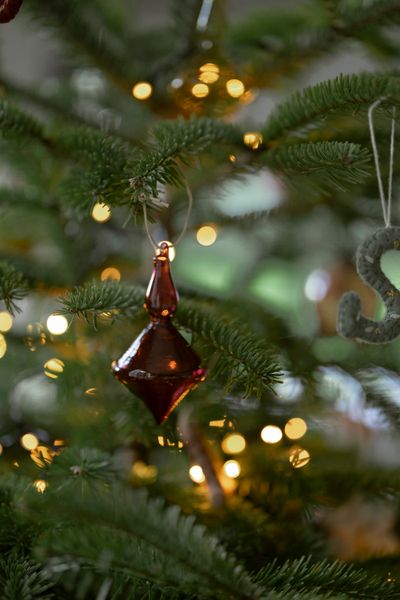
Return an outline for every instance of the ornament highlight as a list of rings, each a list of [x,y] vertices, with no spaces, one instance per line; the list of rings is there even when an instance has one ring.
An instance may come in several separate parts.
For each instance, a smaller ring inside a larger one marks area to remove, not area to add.
[[[206,378],[206,370],[200,367],[200,358],[172,324],[172,319],[178,305],[178,294],[171,277],[168,243],[162,241],[159,245],[160,252],[154,258],[154,267],[145,298],[145,308],[150,313],[151,322],[140,334],[122,356],[112,364],[112,370],[115,377],[142,400],[153,414],[158,424],[164,422],[172,411],[188,392]]]

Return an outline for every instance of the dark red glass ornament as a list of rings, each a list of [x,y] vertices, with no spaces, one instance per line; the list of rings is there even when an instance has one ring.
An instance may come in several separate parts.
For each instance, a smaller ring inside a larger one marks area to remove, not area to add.
[[[19,10],[22,4],[22,0],[0,0],[0,23],[7,23],[15,17]]]
[[[129,390],[142,399],[154,416],[158,423],[162,423],[187,393],[205,379],[206,371],[200,367],[200,358],[173,325],[172,318],[177,306],[179,297],[171,277],[168,244],[163,242],[159,245],[159,253],[154,259],[154,267],[147,291],[144,305],[151,317],[151,322],[134,341],[128,350],[112,366],[113,373]]]

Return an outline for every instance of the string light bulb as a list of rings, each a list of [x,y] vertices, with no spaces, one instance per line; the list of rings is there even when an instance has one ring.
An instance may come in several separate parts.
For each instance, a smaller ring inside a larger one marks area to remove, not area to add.
[[[299,418],[291,418],[286,424],[284,430],[286,435],[289,439],[294,440],[299,439],[304,436],[307,431],[307,424],[303,419]]]
[[[225,462],[223,466],[224,473],[225,473],[227,477],[232,478],[237,478],[240,474],[241,473],[241,469],[240,465],[238,461],[232,459]]]
[[[65,316],[56,314],[51,314],[48,318],[46,324],[48,330],[51,334],[56,335],[60,335],[64,334],[67,330],[69,325],[68,321]]]
[[[152,85],[148,82],[144,81],[142,81],[135,84],[132,89],[132,94],[135,99],[142,101],[147,100],[152,94],[153,89]]]
[[[198,229],[196,234],[196,238],[199,244],[203,246],[209,246],[215,243],[217,236],[217,231],[215,226],[211,225],[204,225]]]
[[[192,481],[199,484],[204,482],[205,480],[205,476],[202,467],[199,465],[192,465],[189,470],[189,476]]]
[[[262,430],[260,435],[263,442],[270,444],[276,444],[281,440],[283,436],[282,431],[278,426],[272,425],[266,425]]]
[[[209,93],[209,88],[207,84],[203,83],[197,83],[191,88],[192,95],[196,97],[197,98],[202,98],[206,97]]]
[[[47,488],[48,487],[48,483],[44,480],[38,479],[33,483],[33,487],[35,488],[37,492],[43,494]]]
[[[259,132],[248,132],[243,135],[243,140],[245,145],[250,148],[250,149],[255,150],[259,149],[263,141],[263,137],[261,133]]]
[[[1,311],[0,314],[0,332],[7,332],[12,328],[13,320],[12,315],[7,311]]]
[[[239,454],[245,449],[246,445],[246,440],[241,434],[237,433],[231,433],[226,435],[223,439],[221,443],[222,450],[227,454]]]
[[[111,209],[109,205],[105,203],[101,202],[96,202],[92,209],[91,214],[93,220],[99,223],[104,223],[108,221],[111,217]]]
[[[238,98],[243,95],[245,91],[245,87],[242,81],[238,79],[231,79],[226,82],[226,88],[229,95],[234,98]]]

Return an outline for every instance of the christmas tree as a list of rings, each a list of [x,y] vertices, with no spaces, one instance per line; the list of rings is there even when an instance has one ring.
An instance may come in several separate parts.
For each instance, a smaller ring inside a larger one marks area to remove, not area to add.
[[[154,3],[147,9],[146,26],[135,16],[148,8],[124,0],[0,0],[0,31],[4,37],[0,83],[0,415],[0,600],[62,599],[109,600],[190,598],[292,600],[400,598],[399,357],[396,304],[400,284],[396,152],[400,137],[392,127],[400,101],[399,56],[400,0],[309,0],[278,8],[242,6],[240,15],[224,0],[192,0]],[[379,295],[365,285],[354,265],[358,245],[373,238],[377,257],[358,253],[373,273],[372,287],[380,292],[381,270],[389,278]],[[394,170],[392,224],[388,206],[381,208],[376,172],[389,181]],[[352,290],[361,297],[352,322],[347,304],[336,323],[341,296]],[[28,72],[38,47],[45,63],[40,71]],[[391,244],[381,246],[371,235],[382,227]],[[155,256],[155,277],[145,296]],[[376,142],[375,160],[367,114]],[[178,304],[169,270],[181,296]],[[120,358],[136,339],[128,359]]]

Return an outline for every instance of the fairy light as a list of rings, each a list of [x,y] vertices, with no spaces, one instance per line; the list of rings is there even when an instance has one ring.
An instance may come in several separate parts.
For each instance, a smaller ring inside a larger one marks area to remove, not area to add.
[[[214,244],[217,238],[217,231],[215,227],[211,225],[204,225],[197,230],[196,237],[198,243],[203,246],[210,246]]]
[[[145,81],[142,81],[135,84],[132,89],[132,94],[135,99],[143,101],[149,98],[152,94],[153,89],[151,84],[150,83]]]
[[[147,464],[142,461],[136,461],[132,467],[131,471],[133,475],[142,480],[149,482],[153,482],[157,479],[158,470],[155,465]]]
[[[231,163],[235,163],[237,159],[237,158],[234,154],[230,154],[228,158],[229,158],[229,160]]]
[[[9,312],[5,311],[1,311],[0,314],[0,332],[7,332],[11,329],[13,324],[13,320],[12,316]]]
[[[200,73],[199,78],[200,81],[206,84],[211,84],[216,82],[219,78],[219,68],[217,64],[211,63],[206,63],[199,68]]]
[[[231,79],[226,82],[226,88],[229,95],[234,98],[238,98],[243,95],[245,91],[245,87],[242,81],[238,79]]]
[[[121,277],[121,273],[120,272],[117,268],[113,267],[106,267],[101,273],[100,277],[101,281],[111,280],[114,281],[120,281]]]
[[[52,379],[57,379],[59,375],[63,372],[64,368],[64,363],[61,359],[55,358],[50,358],[44,365],[44,372],[46,376]]]
[[[189,476],[191,480],[195,483],[203,483],[205,480],[205,476],[202,467],[199,465],[192,465],[189,470]]]
[[[67,330],[69,325],[68,321],[64,315],[51,314],[48,318],[46,324],[48,330],[51,334],[56,335],[60,335],[64,334]]]
[[[236,478],[240,475],[241,471],[241,469],[240,465],[238,461],[232,459],[225,462],[223,466],[224,473],[225,473],[227,477],[232,478]]]
[[[55,439],[53,442],[53,446],[56,447],[64,447],[65,445],[65,441],[61,439]]]
[[[33,451],[37,448],[39,444],[39,440],[35,434],[31,433],[25,433],[20,439],[21,446],[25,449],[29,451]]]
[[[37,492],[43,494],[47,488],[48,487],[48,483],[44,480],[38,479],[33,483],[33,487],[35,488]]]
[[[95,387],[91,387],[93,388],[87,388],[89,389],[85,390],[85,395],[94,396],[95,396],[97,392],[97,388]]]
[[[240,453],[245,449],[246,445],[246,440],[241,434],[237,433],[226,434],[221,443],[222,450],[227,454],[236,454]]]
[[[299,418],[291,418],[286,424],[284,430],[285,434],[289,439],[294,440],[299,439],[304,436],[307,431],[307,424],[303,419]]]
[[[173,262],[176,256],[176,252],[173,243],[167,240],[164,240],[158,243],[160,247],[162,243],[163,244],[167,244],[168,248],[168,255],[170,262]],[[159,247],[157,250],[156,254],[159,255],[161,254],[161,248]]]
[[[1,332],[0,335],[0,359],[4,357],[7,351],[7,343],[5,337]]]
[[[31,451],[30,456],[31,460],[40,468],[45,468],[51,463],[53,459],[58,453],[52,449],[46,446],[42,445],[38,445],[36,448]]]
[[[111,217],[111,209],[109,205],[105,203],[101,202],[96,202],[92,209],[91,215],[94,220],[99,223],[104,223],[108,221]]]
[[[278,426],[272,425],[267,425],[262,429],[261,433],[261,437],[262,441],[268,444],[273,444],[277,443],[281,440],[283,436],[282,431]]]
[[[243,135],[243,138],[244,144],[253,150],[257,150],[261,145],[263,141],[263,137],[261,133],[259,132],[248,132]]]
[[[221,419],[223,420],[213,420],[209,422],[209,426],[212,427],[216,427],[220,428],[224,427],[225,423],[225,419]]]
[[[197,98],[202,98],[206,97],[209,93],[209,88],[207,84],[203,83],[196,83],[198,84],[193,85],[192,90],[191,88],[192,95],[196,97]]]
[[[301,468],[305,466],[309,463],[311,457],[308,451],[303,448],[299,447],[294,447],[291,451],[289,455],[289,461],[294,468]]]

